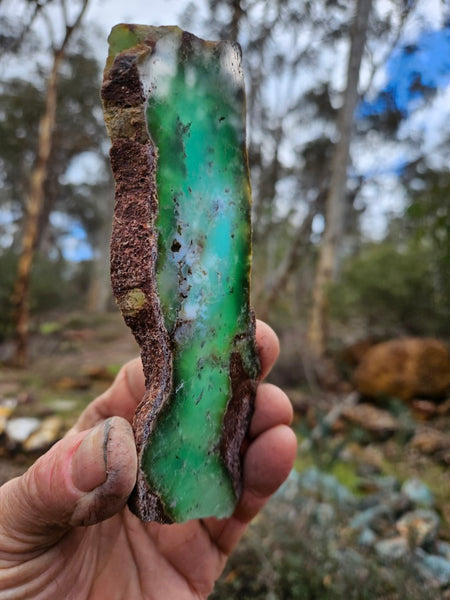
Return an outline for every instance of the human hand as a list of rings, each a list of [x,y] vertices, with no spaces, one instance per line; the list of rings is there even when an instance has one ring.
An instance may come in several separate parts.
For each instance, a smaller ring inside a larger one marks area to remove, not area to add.
[[[125,365],[110,388],[87,407],[72,430],[35,463],[24,475],[8,482],[0,488],[0,600],[24,599],[169,600],[193,600],[207,597],[224,567],[227,557],[244,532],[246,527],[288,475],[295,457],[296,439],[291,429],[292,409],[287,396],[277,387],[264,383],[258,386],[255,410],[249,431],[250,443],[244,459],[244,491],[233,516],[227,519],[210,518],[181,524],[164,525],[141,522],[125,505],[135,483],[136,453],[131,421],[136,407],[145,392],[141,361],[137,359]],[[278,341],[272,329],[258,321],[256,334],[263,374],[267,375],[278,354]]]

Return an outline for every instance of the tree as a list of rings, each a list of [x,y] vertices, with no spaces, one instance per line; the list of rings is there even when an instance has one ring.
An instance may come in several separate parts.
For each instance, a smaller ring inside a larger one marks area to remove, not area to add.
[[[347,82],[337,122],[338,140],[335,147],[331,168],[330,184],[326,202],[325,228],[321,243],[314,284],[312,299],[313,300],[308,333],[308,338],[310,349],[315,358],[323,358],[326,350],[327,335],[328,311],[327,290],[335,275],[340,241],[342,237],[345,207],[344,203],[347,180],[347,170],[350,154],[350,146],[354,121],[354,115],[358,97],[358,86],[360,69],[367,33],[368,23],[371,6],[371,0],[358,0],[355,15],[350,33],[351,39],[347,71]]]
[[[435,279],[435,273],[429,268],[433,263],[433,250],[425,244],[416,243],[410,237],[407,242],[399,244],[398,238],[364,245],[359,254],[344,261],[339,280],[329,287],[331,317],[346,325],[349,331],[363,331],[365,337],[385,338],[404,335],[441,337],[450,334],[450,322],[441,301]]]
[[[427,268],[428,279],[426,283],[431,289],[428,299],[429,308],[434,311],[439,326],[433,334],[440,336],[450,336],[450,274],[450,171],[446,165],[440,169],[430,167],[423,158],[408,166],[403,174],[404,184],[408,192],[408,198],[403,217],[402,222],[393,221],[389,233],[390,237],[396,239],[399,244],[407,242],[411,246],[418,248],[429,257]]]
[[[73,21],[69,22],[65,0],[60,3],[65,31],[61,41],[57,42],[53,37],[53,31],[49,14],[46,20],[49,26],[49,36],[52,41],[52,64],[49,75],[46,89],[45,108],[40,121],[39,128],[37,157],[30,179],[30,186],[26,206],[22,239],[22,249],[19,259],[13,295],[14,318],[16,337],[16,345],[14,361],[18,366],[25,366],[27,359],[27,350],[29,319],[29,297],[31,272],[35,251],[44,200],[45,186],[48,172],[53,140],[53,134],[56,120],[57,98],[57,86],[60,69],[67,47],[73,34],[79,26],[87,6],[88,0],[82,0],[77,14]]]
[[[49,259],[65,252],[67,236],[74,227],[84,232],[87,244],[96,256],[99,242],[98,229],[108,228],[112,209],[113,193],[109,167],[106,156],[107,139],[101,111],[99,92],[101,74],[99,64],[82,38],[77,37],[72,40],[70,51],[66,52],[62,70],[58,82],[58,105],[50,161],[51,167],[47,174],[44,199],[38,229],[36,248]],[[45,92],[31,74],[31,81],[14,78],[3,81],[0,87],[0,112],[4,117],[0,122],[0,136],[3,142],[0,146],[0,192],[2,219],[3,246],[12,248],[18,255],[20,242],[18,236],[25,208],[24,203],[32,168],[36,158],[39,118],[44,106]]]

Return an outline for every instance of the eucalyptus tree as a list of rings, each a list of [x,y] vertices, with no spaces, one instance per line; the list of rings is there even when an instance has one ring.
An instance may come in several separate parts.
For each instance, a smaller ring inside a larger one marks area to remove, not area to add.
[[[74,219],[82,226],[94,251],[99,238],[98,231],[103,225],[103,205],[108,197],[105,190],[111,187],[110,175],[104,160],[107,145],[99,98],[100,68],[81,35],[82,23],[88,0],[73,2],[49,0],[17,3],[1,16],[3,34],[0,40],[3,50],[0,109],[2,116],[0,128],[4,142],[0,149],[0,175],[2,182],[3,241],[9,238],[18,253],[18,267],[13,294],[16,335],[16,364],[24,364],[27,357],[27,338],[32,268],[37,250],[58,251],[66,229]],[[80,157],[85,157],[84,164],[91,162],[96,173],[92,181],[83,181]],[[60,214],[60,219],[51,218]]]
[[[39,128],[36,160],[31,173],[24,218],[21,253],[20,253],[13,297],[15,329],[16,333],[16,347],[14,361],[18,366],[25,366],[27,359],[27,351],[29,320],[29,296],[31,273],[38,235],[39,225],[43,208],[45,195],[45,185],[49,168],[52,149],[58,99],[57,92],[57,86],[61,67],[67,47],[71,38],[81,23],[83,15],[86,9],[88,0],[82,0],[74,17],[69,17],[67,2],[60,2],[61,16],[63,27],[62,34],[58,35],[54,30],[54,22],[51,14],[46,12],[47,6],[42,9],[40,3],[36,0],[35,5],[36,16],[42,16],[47,28],[51,51],[52,59],[46,87],[45,102],[45,107],[40,119]]]
[[[328,316],[328,305],[327,290],[334,277],[337,266],[337,255],[344,228],[345,196],[347,185],[347,169],[350,158],[350,147],[354,123],[354,115],[358,99],[358,88],[361,64],[365,46],[372,0],[357,0],[356,6],[350,33],[350,47],[348,55],[346,82],[343,98],[337,121],[337,138],[330,167],[330,180],[325,209],[325,226],[317,263],[312,299],[312,309],[308,332],[309,347],[315,358],[323,358],[327,350]]]

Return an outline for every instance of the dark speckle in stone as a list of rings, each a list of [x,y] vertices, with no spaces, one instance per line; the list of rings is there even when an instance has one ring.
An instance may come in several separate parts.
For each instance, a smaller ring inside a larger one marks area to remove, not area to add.
[[[171,247],[171,251],[175,253],[179,252],[181,245],[179,241],[175,239],[173,242]]]

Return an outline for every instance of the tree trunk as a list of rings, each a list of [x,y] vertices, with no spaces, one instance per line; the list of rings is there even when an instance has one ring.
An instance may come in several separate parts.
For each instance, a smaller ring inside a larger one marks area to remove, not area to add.
[[[371,5],[371,0],[358,0],[355,17],[350,33],[351,40],[347,72],[347,83],[341,108],[339,112],[337,127],[338,131],[338,139],[332,160],[331,169],[330,187],[326,202],[325,219],[325,227],[317,265],[312,297],[313,302],[308,332],[308,338],[310,349],[314,358],[319,359],[323,358],[326,350],[328,335],[328,311],[327,292],[330,284],[335,276],[339,244],[342,237],[345,206],[345,196],[352,130],[354,119],[354,113],[358,97],[358,86],[360,67],[366,39],[368,21]]]
[[[245,13],[241,6],[241,0],[232,0],[232,16],[231,21],[229,24],[229,34],[228,39],[234,41],[238,40],[240,24],[241,19]]]
[[[72,25],[66,24],[64,37],[59,47],[53,47],[53,62],[47,86],[46,95],[45,110],[40,121],[37,157],[35,166],[31,175],[29,193],[26,204],[22,237],[22,249],[19,258],[15,283],[13,293],[13,304],[16,345],[13,360],[16,365],[22,367],[26,365],[28,354],[29,311],[31,274],[37,243],[40,218],[44,201],[44,187],[49,167],[49,163],[52,147],[52,140],[56,119],[57,97],[57,86],[59,71],[66,47],[73,33],[80,23],[87,6],[88,0],[83,0],[78,15]],[[63,0],[61,4],[64,16],[66,18],[66,6]]]
[[[40,120],[37,161],[31,176],[29,196],[27,201],[22,238],[22,248],[18,263],[16,279],[13,294],[14,320],[15,325],[16,343],[14,362],[17,366],[25,367],[27,360],[27,355],[29,320],[29,298],[31,271],[36,248],[39,220],[44,200],[44,186],[48,170],[48,166],[52,145],[52,136],[56,118],[57,96],[57,84],[59,69],[63,56],[63,50],[59,49],[54,51],[53,63],[47,87],[46,96],[45,111]]]
[[[93,314],[100,314],[105,312],[112,297],[109,273],[109,244],[111,232],[111,222],[109,216],[112,211],[111,203],[114,196],[114,192],[112,188],[108,187],[104,192],[105,198],[101,198],[102,206],[105,207],[102,211],[102,224],[99,230],[96,234],[96,238],[93,246],[95,253],[92,262],[92,268],[86,304],[86,312]]]
[[[87,314],[101,314],[107,311],[111,293],[108,264],[109,264],[109,252],[105,253],[103,249],[100,249],[97,256],[94,257],[92,263],[92,274],[87,295],[86,310]]]
[[[304,220],[295,233],[294,238],[287,254],[282,264],[267,286],[259,310],[260,318],[264,320],[269,319],[271,306],[285,293],[293,271],[298,267],[298,264],[310,238],[312,222],[316,213],[315,206],[310,206],[309,211]]]

